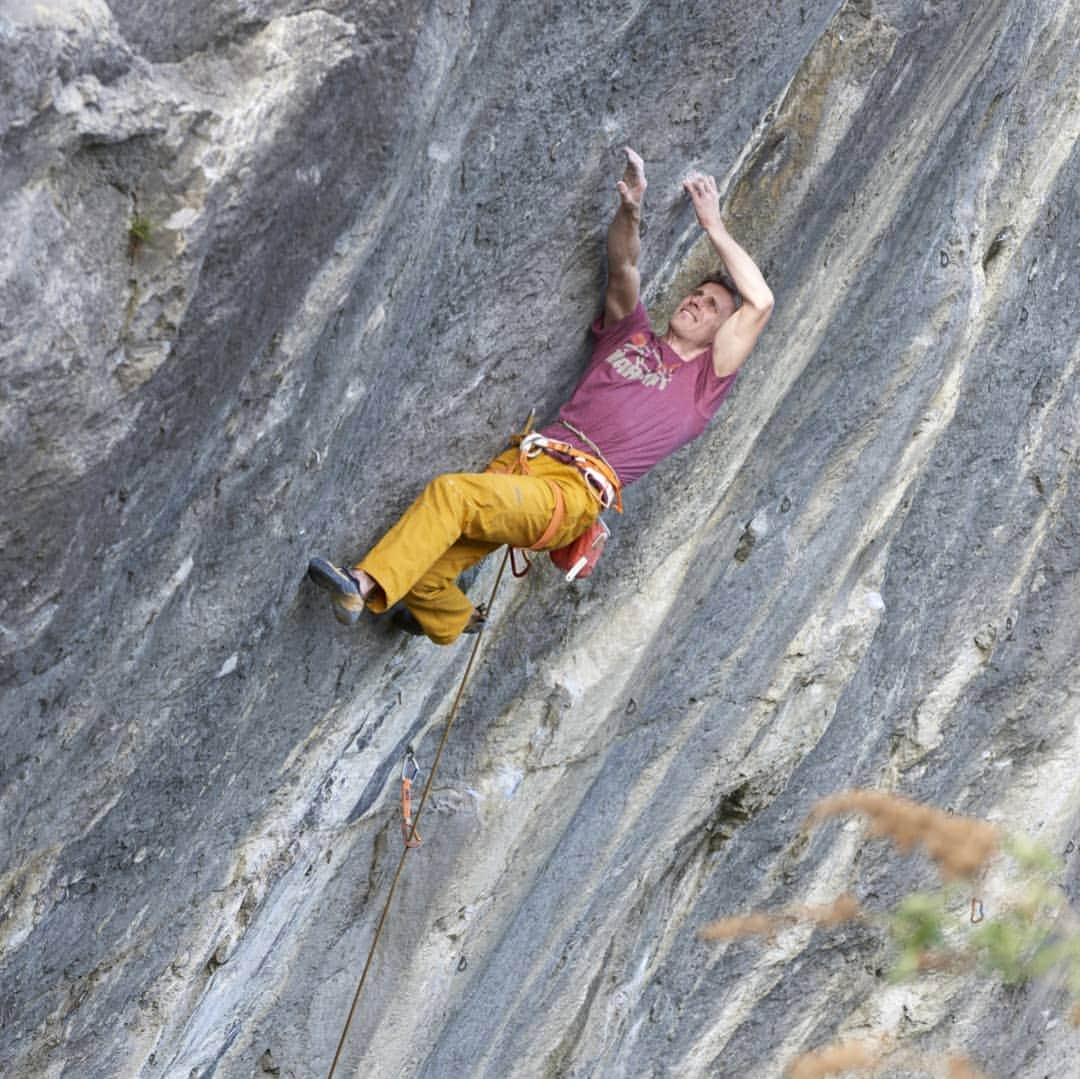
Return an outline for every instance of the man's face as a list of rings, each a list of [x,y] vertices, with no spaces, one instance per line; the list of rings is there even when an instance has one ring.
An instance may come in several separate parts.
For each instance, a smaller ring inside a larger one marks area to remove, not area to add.
[[[684,339],[704,347],[711,343],[718,329],[735,310],[734,300],[729,292],[721,285],[707,281],[684,299],[671,319],[670,328],[675,331]]]

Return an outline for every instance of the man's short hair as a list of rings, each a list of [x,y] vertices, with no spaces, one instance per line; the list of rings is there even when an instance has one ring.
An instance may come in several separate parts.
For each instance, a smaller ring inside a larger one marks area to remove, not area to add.
[[[704,278],[699,284],[699,288],[707,283],[713,283],[722,286],[732,297],[736,311],[740,308],[743,302],[743,298],[729,276],[723,271],[715,271]]]

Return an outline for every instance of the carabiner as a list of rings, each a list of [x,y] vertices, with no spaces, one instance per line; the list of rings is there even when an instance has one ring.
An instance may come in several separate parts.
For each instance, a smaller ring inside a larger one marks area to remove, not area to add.
[[[401,823],[403,839],[407,848],[418,847],[421,842],[419,834],[414,831],[414,824],[412,814],[412,784],[421,771],[417,763],[413,749],[409,746],[402,766],[401,783],[401,804],[402,818]]]
[[[520,446],[520,450],[523,455],[530,459],[537,457],[543,452],[543,448],[546,444],[548,440],[542,435],[537,432],[530,432],[521,439]]]

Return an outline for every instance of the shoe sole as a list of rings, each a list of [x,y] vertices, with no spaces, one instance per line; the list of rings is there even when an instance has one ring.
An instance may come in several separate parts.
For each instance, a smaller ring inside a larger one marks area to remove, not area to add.
[[[333,613],[338,622],[347,626],[355,625],[364,609],[364,602],[354,581],[337,567],[322,558],[313,558],[309,560],[308,575],[313,582],[331,595]]]

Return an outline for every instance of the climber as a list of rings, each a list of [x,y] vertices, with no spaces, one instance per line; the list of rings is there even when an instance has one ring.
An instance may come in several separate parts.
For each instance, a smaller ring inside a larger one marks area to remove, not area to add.
[[[365,608],[379,614],[403,599],[402,627],[444,645],[482,626],[484,611],[476,609],[455,582],[460,573],[500,546],[551,550],[568,545],[593,525],[604,508],[619,501],[619,491],[698,435],[721,404],[770,316],[774,298],[758,267],[727,230],[721,216],[716,179],[696,172],[683,181],[699,222],[727,271],[703,282],[680,303],[663,335],[653,332],[640,299],[640,223],[646,180],[642,158],[627,146],[624,176],[616,185],[619,204],[607,234],[608,279],[602,316],[593,324],[594,348],[584,375],[555,422],[529,437],[529,457],[512,447],[481,472],[437,476],[399,520],[364,558],[348,569],[314,557],[307,570],[313,581],[329,592],[335,617],[352,626]]]

